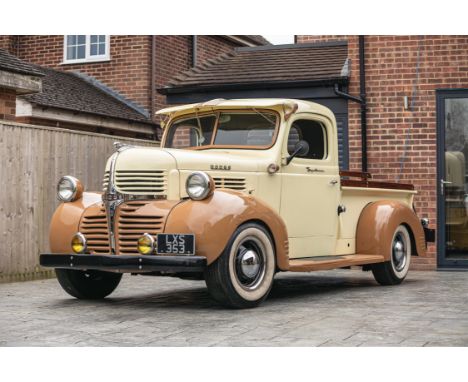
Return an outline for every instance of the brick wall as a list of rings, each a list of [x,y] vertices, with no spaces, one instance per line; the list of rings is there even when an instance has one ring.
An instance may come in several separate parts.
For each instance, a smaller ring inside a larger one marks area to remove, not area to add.
[[[110,36],[110,61],[93,63],[62,65],[64,36],[60,35],[30,35],[21,37],[18,52],[19,58],[32,63],[60,70],[73,71],[78,71],[94,77],[132,101],[149,110],[150,106],[150,77],[151,65],[150,61],[151,43],[150,36]]]
[[[427,216],[434,227],[437,219],[436,202],[436,88],[468,88],[468,36],[366,36],[366,81],[368,108],[368,162],[369,170],[376,179],[395,181],[400,171],[400,163],[403,155],[406,135],[410,131],[409,146],[400,181],[414,183],[419,193],[415,200],[415,205],[420,216]],[[312,42],[347,38],[349,45],[349,56],[351,60],[351,76],[349,93],[359,95],[359,61],[356,36],[298,36],[298,42]],[[350,161],[350,168],[360,169],[360,128],[359,105],[349,101]],[[404,109],[404,96],[408,96],[411,103],[412,88],[415,84],[418,49],[420,53],[420,76],[417,95],[414,101],[414,113]],[[414,258],[414,264],[416,269],[434,269],[436,265],[435,245],[430,245],[428,249],[429,258]]]
[[[155,84],[156,88],[162,88],[168,81],[171,78],[182,71],[187,70],[191,67],[192,53],[192,37],[187,35],[188,36],[169,35],[171,36],[158,36],[156,44],[156,50],[155,54],[156,58],[156,68],[157,66]],[[160,109],[166,106],[166,97],[156,92],[155,106],[156,110]]]
[[[111,60],[106,62],[71,64],[62,64],[64,39],[62,35],[42,35],[8,36],[2,35],[0,39],[0,47],[8,50],[23,60],[40,65],[60,70],[80,71],[97,79],[147,110],[151,112],[151,64],[152,36],[145,35],[133,36],[110,36],[110,54]],[[192,35],[170,36],[156,36],[156,73],[154,81],[155,88],[163,87],[168,81],[172,77],[183,71],[190,69],[192,62]],[[198,36],[197,53],[199,63],[234,49],[238,44],[218,36]],[[166,106],[165,97],[156,92],[154,106],[156,110]]]
[[[15,90],[0,88],[0,120],[14,120],[16,112],[16,94]]]
[[[197,64],[205,61],[208,59],[213,58],[221,54],[230,52],[238,45],[221,37],[217,36],[205,36],[202,35],[198,36],[197,51]]]
[[[0,35],[0,49],[4,49],[13,54],[17,54],[18,42],[18,36],[10,35]]]
[[[156,65],[157,69],[156,80],[156,88],[162,88],[173,77],[183,71],[189,70],[192,65],[192,36],[178,36],[173,35],[169,36],[158,36],[156,46]],[[232,50],[239,45],[218,36],[197,36],[197,65],[202,63],[208,59],[216,57]],[[167,106],[165,96],[157,93],[155,106],[157,110]]]

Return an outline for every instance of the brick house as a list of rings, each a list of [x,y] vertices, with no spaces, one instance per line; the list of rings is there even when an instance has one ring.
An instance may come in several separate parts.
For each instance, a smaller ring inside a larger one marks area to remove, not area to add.
[[[337,117],[340,140],[340,167],[356,170],[368,170],[376,179],[414,183],[419,193],[414,201],[418,216],[429,218],[431,228],[437,228],[437,245],[428,244],[428,258],[414,258],[413,268],[426,269],[468,267],[468,209],[466,160],[468,152],[465,136],[468,136],[468,38],[464,36],[314,36],[298,35],[294,45],[239,48],[227,55],[176,76],[158,91],[165,95],[170,103],[197,102],[212,98],[271,97],[297,98],[313,100],[330,107]],[[227,67],[233,75],[223,80],[222,69]],[[253,68],[251,74],[246,76],[244,68]],[[255,69],[263,73],[259,79]]]
[[[432,226],[437,228],[437,245],[429,245],[430,258],[417,260],[418,268],[468,267],[468,246],[465,242],[468,232],[465,228],[467,183],[466,162],[468,158],[465,137],[468,133],[468,36],[414,36],[402,35],[397,36],[366,36],[361,39],[364,57],[367,145],[366,153],[368,170],[378,179],[409,181],[414,183],[419,192],[415,204],[418,213],[429,218]],[[349,93],[358,96],[360,92],[359,36],[297,36],[297,43],[321,43],[325,41],[347,41],[350,64]],[[348,102],[349,160],[350,168],[360,169],[362,165],[361,108],[357,102]]]
[[[77,79],[62,75],[52,70],[79,73],[82,80],[87,80],[88,84],[83,83],[80,87],[91,91],[88,85],[93,82],[100,90],[104,90],[108,96],[115,96],[116,101],[124,102],[128,108],[128,121],[134,121],[156,125],[158,121],[153,115],[156,110],[166,106],[165,97],[156,93],[155,89],[164,86],[167,80],[181,71],[242,46],[256,46],[270,44],[260,36],[237,36],[233,35],[205,36],[151,36],[147,35],[129,36],[115,35],[111,36],[101,35],[32,35],[10,36],[1,35],[0,40],[0,48],[27,62],[47,68],[45,81],[52,85],[45,87],[45,91],[55,90],[51,94],[32,96],[30,100],[58,99],[62,93],[71,93],[70,87],[63,89],[58,87],[79,83]],[[54,120],[49,112],[47,121],[42,120],[36,115],[20,115],[21,120],[60,127],[74,128],[70,123],[69,116]],[[108,123],[97,132],[111,133]],[[53,105],[38,103],[39,108],[57,106],[57,102]],[[98,91],[92,91],[94,97],[99,97]],[[129,109],[133,109],[142,115],[138,116]],[[70,101],[66,106],[70,108],[74,102]],[[27,112],[29,108],[22,108],[23,113]],[[63,77],[64,83],[56,77]],[[83,109],[78,109],[77,112],[84,113]],[[123,129],[115,131],[120,135]]]

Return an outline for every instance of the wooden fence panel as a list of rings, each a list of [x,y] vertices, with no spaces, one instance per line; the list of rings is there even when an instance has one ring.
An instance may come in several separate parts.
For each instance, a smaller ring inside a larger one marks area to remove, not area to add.
[[[61,176],[69,174],[81,180],[87,190],[102,190],[102,180],[107,159],[114,151],[113,142],[118,141],[137,145],[156,146],[160,144],[155,142],[81,132],[0,121],[0,191],[0,282],[35,279],[51,276],[53,272],[40,267],[38,261],[39,253],[48,251],[48,233],[50,219],[59,202],[56,196],[56,185]]]

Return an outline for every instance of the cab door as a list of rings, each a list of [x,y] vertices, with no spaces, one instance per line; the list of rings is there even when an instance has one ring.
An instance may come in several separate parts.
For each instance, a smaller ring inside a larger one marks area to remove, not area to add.
[[[290,253],[290,258],[299,258],[334,255],[336,243],[338,226],[338,209],[340,194],[340,183],[337,150],[336,132],[332,122],[324,117],[311,115],[303,116],[298,115],[290,122],[287,138],[284,143],[283,150],[283,158],[287,158],[292,153],[297,142],[303,140],[309,144],[309,150],[307,154],[295,157],[290,163],[282,165],[282,186],[280,212],[287,226],[289,239]]]

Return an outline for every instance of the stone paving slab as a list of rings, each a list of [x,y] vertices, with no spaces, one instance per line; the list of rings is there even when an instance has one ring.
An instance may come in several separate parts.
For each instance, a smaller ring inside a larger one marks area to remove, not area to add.
[[[375,282],[371,273],[358,270],[339,270],[312,273],[286,273],[277,275],[271,295],[265,303],[258,308],[247,310],[232,310],[221,307],[211,300],[203,281],[189,281],[166,277],[124,276],[117,290],[108,298],[102,301],[81,301],[68,296],[60,287],[55,279],[7,284],[0,284],[0,346],[419,346],[468,346],[468,272],[412,272],[401,286],[382,287]]]

